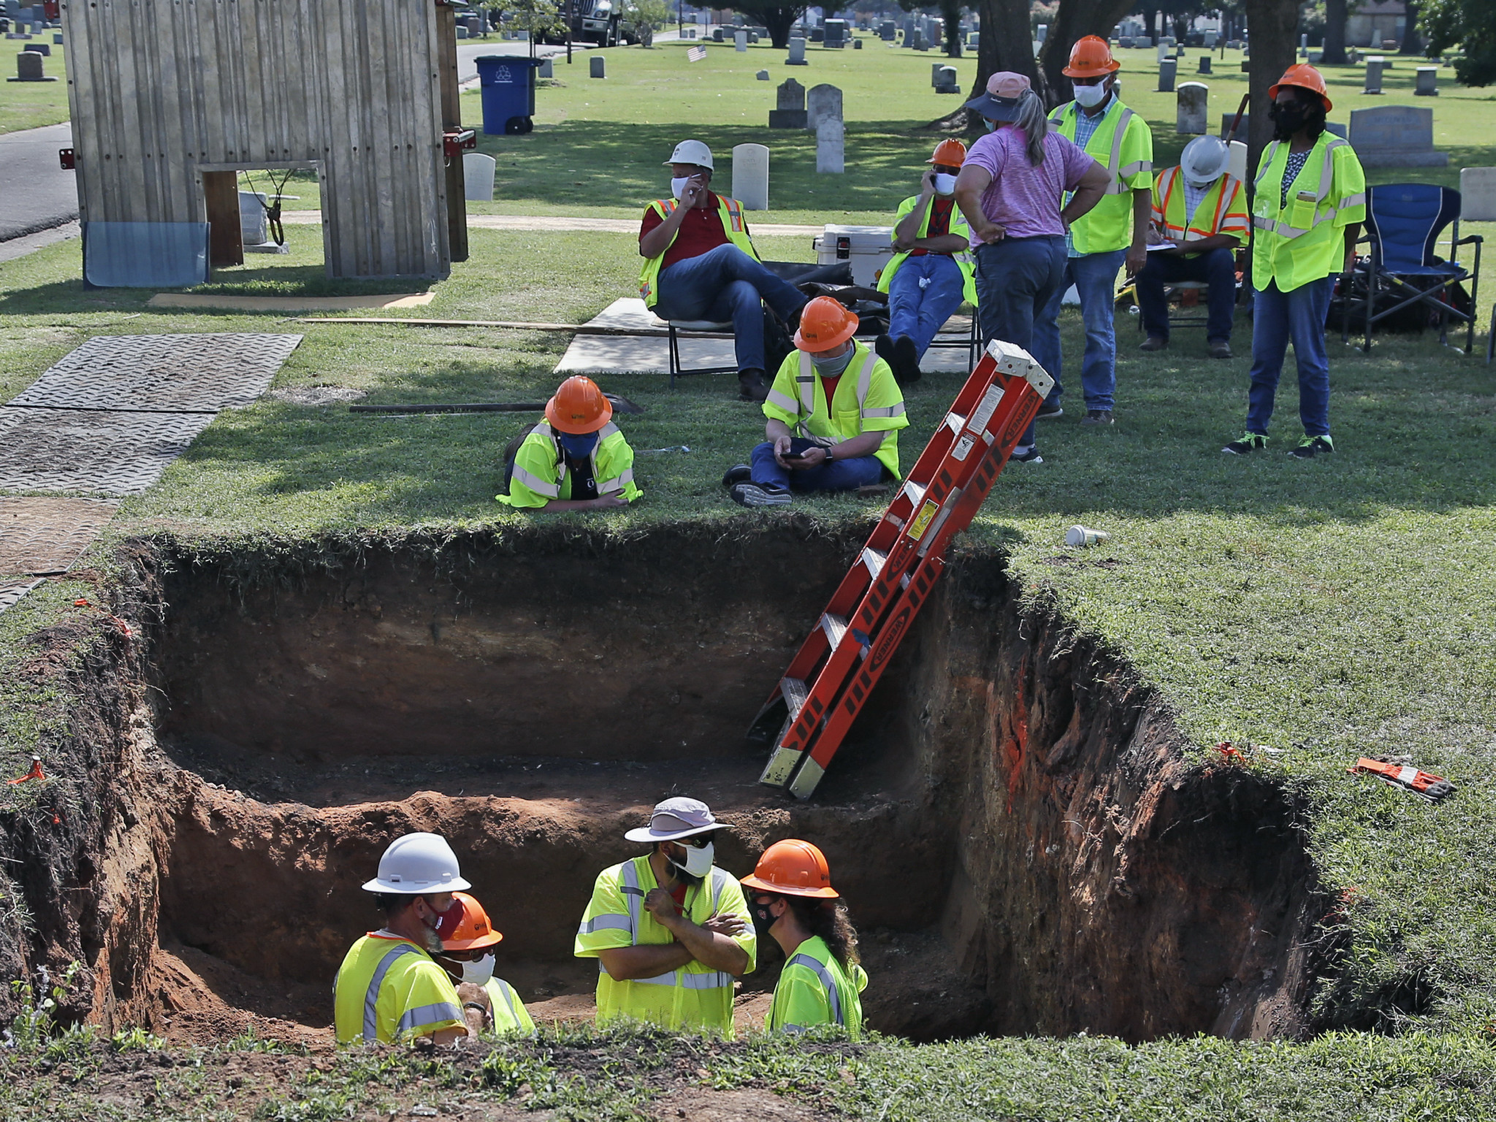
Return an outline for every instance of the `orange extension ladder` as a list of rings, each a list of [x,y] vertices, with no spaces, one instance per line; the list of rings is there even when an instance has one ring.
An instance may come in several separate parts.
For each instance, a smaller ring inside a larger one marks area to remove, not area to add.
[[[969,525],[1020,438],[1053,385],[1053,378],[1023,349],[995,339],[986,350],[859,555],[750,728],[749,741],[774,745],[760,782],[789,789],[798,798],[810,797],[944,567],[944,553],[951,538]]]

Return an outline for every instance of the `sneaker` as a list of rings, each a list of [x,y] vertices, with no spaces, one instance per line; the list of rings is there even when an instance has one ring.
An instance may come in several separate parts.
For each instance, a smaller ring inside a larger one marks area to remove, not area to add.
[[[1114,423],[1112,410],[1088,409],[1085,417],[1081,420],[1080,424],[1093,426],[1110,425]]]
[[[1031,445],[1026,448],[1015,448],[1009,458],[1011,462],[1040,464],[1044,462],[1037,449],[1036,445]]]
[[[723,475],[722,482],[724,488],[730,488],[739,483],[751,481],[751,466],[746,464],[739,464],[732,467]]]
[[[1290,450],[1289,455],[1301,459],[1308,459],[1323,454],[1330,454],[1334,452],[1333,442],[1329,435],[1320,435],[1311,437],[1306,436],[1296,448]]]
[[[897,380],[901,386],[918,382],[922,376],[917,349],[910,337],[901,335],[894,340],[892,345],[893,359],[891,364]]]
[[[1257,450],[1265,450],[1268,440],[1267,435],[1247,432],[1240,439],[1231,442],[1222,448],[1222,453],[1237,455],[1244,455]]]
[[[1228,359],[1232,357],[1232,352],[1228,341],[1224,339],[1216,339],[1208,341],[1208,352],[1210,357],[1216,359]]]
[[[1155,352],[1163,350],[1168,346],[1168,339],[1164,337],[1154,336],[1148,336],[1143,343],[1139,345],[1139,350],[1145,352]]]
[[[1036,415],[1036,419],[1053,419],[1063,416],[1063,409],[1057,400],[1052,402],[1045,400],[1041,405]]]
[[[771,490],[763,488],[751,482],[739,482],[730,487],[730,495],[734,501],[746,507],[764,507],[790,505],[792,501],[789,491]]]
[[[764,371],[754,368],[748,368],[739,372],[739,400],[760,403],[766,400],[770,388],[764,379]]]

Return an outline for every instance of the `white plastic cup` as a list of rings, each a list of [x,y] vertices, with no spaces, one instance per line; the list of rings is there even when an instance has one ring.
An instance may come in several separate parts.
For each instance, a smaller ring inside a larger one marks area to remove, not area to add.
[[[1077,524],[1068,528],[1065,535],[1065,542],[1068,547],[1087,547],[1107,541],[1110,535],[1106,532],[1085,527]]]

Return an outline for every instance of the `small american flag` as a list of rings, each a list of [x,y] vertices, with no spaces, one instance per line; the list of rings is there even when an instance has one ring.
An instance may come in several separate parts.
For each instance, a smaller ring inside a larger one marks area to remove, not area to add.
[[[706,58],[707,54],[705,46],[699,45],[688,49],[686,56],[689,62],[697,62],[702,61]]]

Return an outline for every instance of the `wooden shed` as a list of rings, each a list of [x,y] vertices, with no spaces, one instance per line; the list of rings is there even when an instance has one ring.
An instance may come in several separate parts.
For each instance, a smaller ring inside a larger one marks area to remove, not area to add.
[[[238,170],[313,168],[320,183],[325,262],[328,277],[446,277],[452,261],[466,258],[465,208],[460,156],[447,159],[443,133],[459,128],[454,14],[441,0],[62,0],[61,17],[69,52],[69,97],[88,280],[91,229],[94,255],[171,252],[211,224],[215,259],[238,238]]]

